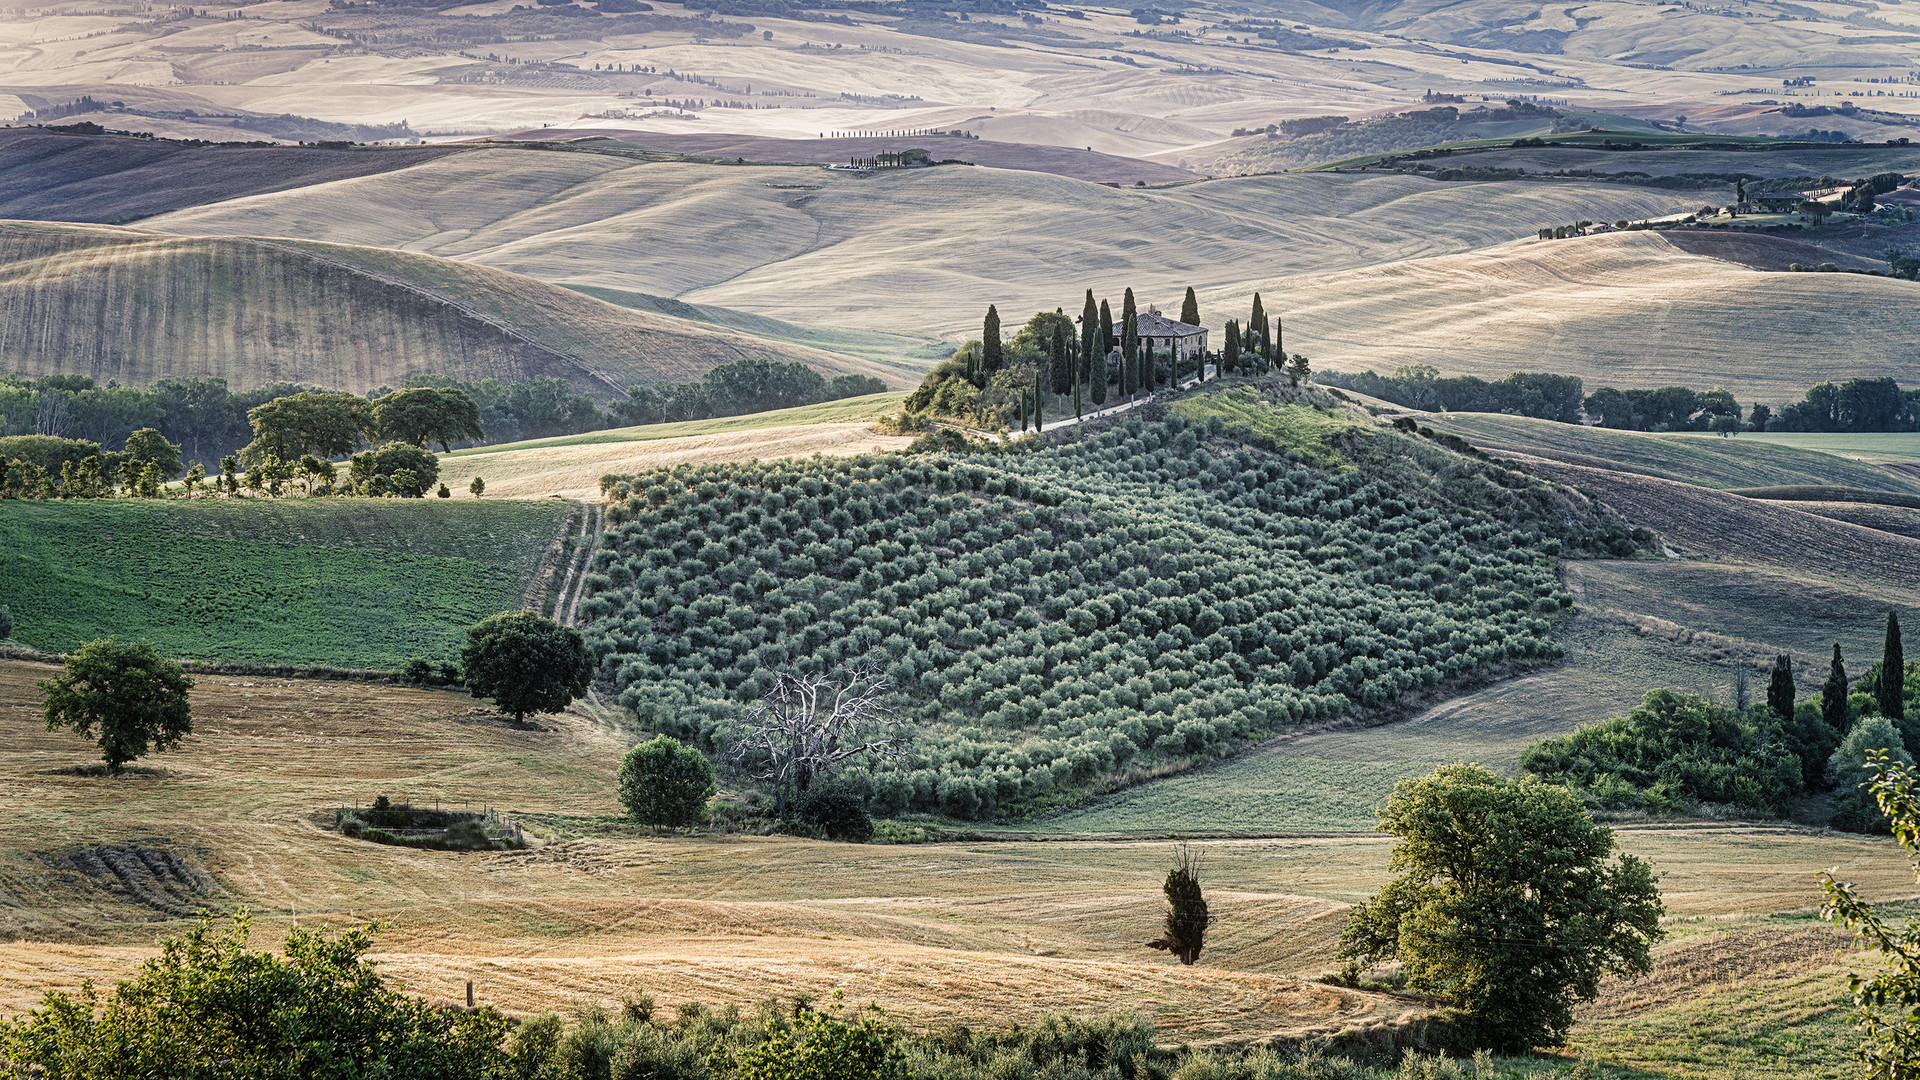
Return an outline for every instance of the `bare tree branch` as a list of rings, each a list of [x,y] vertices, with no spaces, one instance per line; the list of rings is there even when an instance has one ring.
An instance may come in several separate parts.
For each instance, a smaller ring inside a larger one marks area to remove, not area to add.
[[[828,776],[848,760],[862,755],[889,760],[906,760],[911,737],[911,727],[883,703],[889,686],[885,677],[872,668],[859,667],[822,674],[776,671],[775,685],[748,714],[749,729],[734,744],[729,756],[741,763],[764,756],[766,764],[756,776],[774,783],[779,812],[784,818],[789,787],[804,791],[814,780]]]

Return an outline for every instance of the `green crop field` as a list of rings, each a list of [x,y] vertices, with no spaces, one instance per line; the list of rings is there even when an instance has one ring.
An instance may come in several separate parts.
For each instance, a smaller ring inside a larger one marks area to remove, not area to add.
[[[449,660],[465,627],[485,616],[518,606],[544,552],[575,505],[561,502],[308,500],[90,501],[7,501],[0,504],[0,599],[16,616],[15,640],[44,650],[65,651],[101,636],[142,637],[183,658],[264,663],[391,668],[414,656]]]
[[[1510,415],[1450,413],[1434,416],[1430,423],[1490,449],[1507,449],[1562,458],[1577,454],[1576,462],[1642,472],[1713,488],[1735,488],[1806,484],[1860,487],[1874,490],[1920,493],[1920,481],[1822,450],[1840,451],[1839,444],[1817,445],[1793,443],[1772,435],[1729,437],[1641,433],[1565,424]],[[1878,435],[1807,436],[1816,440],[1872,440]],[[1902,435],[1885,438],[1920,440],[1920,436]]]

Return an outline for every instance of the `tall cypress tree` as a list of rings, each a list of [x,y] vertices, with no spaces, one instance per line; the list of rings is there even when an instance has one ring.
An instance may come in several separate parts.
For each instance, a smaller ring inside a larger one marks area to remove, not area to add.
[[[1118,343],[1113,326],[1113,320],[1108,300],[1102,299],[1099,306],[1099,317],[1102,337],[1101,342],[1101,354],[1109,357]]]
[[[1055,326],[1053,333],[1043,335],[1042,345],[1046,354],[1050,372],[1051,388],[1054,394],[1063,395],[1071,391],[1074,365],[1070,349],[1067,344],[1065,327]]]
[[[1224,344],[1221,374],[1234,374],[1239,362],[1241,349],[1239,328],[1237,320],[1227,320],[1224,331]]]
[[[1284,342],[1282,321],[1279,316],[1274,316],[1272,338],[1274,352],[1272,353],[1270,358],[1274,358],[1276,367],[1285,363],[1287,355],[1284,349]]]
[[[1897,613],[1889,610],[1886,637],[1881,664],[1878,701],[1881,713],[1897,724],[1904,719],[1904,668],[1903,649]]]
[[[1001,338],[1000,320],[995,306],[990,305],[984,320],[981,344],[981,377],[975,381],[984,386],[985,378],[999,370],[1003,362],[1003,348]]]
[[[1768,704],[1784,724],[1793,722],[1796,691],[1791,669],[1791,656],[1781,653],[1776,659],[1771,675],[1767,693]]]
[[[1090,288],[1086,294],[1082,316],[1082,364],[1090,389],[1090,395],[1095,407],[1105,404],[1107,396],[1107,368],[1104,351],[1100,348],[1105,336],[1100,329],[1098,308]]]
[[[1847,715],[1848,683],[1840,646],[1836,641],[1834,647],[1829,676],[1823,686],[1822,699],[1822,715],[1827,724],[1841,736],[1847,734],[1849,725]]]
[[[1129,288],[1124,292],[1121,319],[1121,345],[1123,365],[1133,370],[1129,394],[1142,388],[1137,363],[1140,346],[1137,324],[1137,309],[1133,291]]]
[[[1258,340],[1250,347],[1264,359],[1271,359],[1270,344],[1267,335],[1268,324],[1260,294],[1256,292],[1253,297],[1251,313],[1247,325],[1247,330],[1258,336]]]
[[[1070,324],[1063,320],[1056,324],[1056,346],[1067,374],[1073,396],[1076,418],[1082,414],[1083,382],[1078,352],[1073,343],[1070,334]]]
[[[1181,310],[1180,321],[1190,325],[1199,325],[1200,319],[1196,295],[1194,290],[1190,285],[1186,290]]]
[[[1036,366],[1034,390],[1034,404],[1035,428],[1037,432],[1044,430],[1044,405],[1046,385],[1046,371],[1042,368]]]

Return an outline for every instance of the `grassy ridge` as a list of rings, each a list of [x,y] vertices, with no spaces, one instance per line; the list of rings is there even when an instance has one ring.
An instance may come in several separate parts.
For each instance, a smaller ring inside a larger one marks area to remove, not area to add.
[[[169,376],[214,374],[240,389],[274,381],[300,381],[360,392],[421,372],[465,379],[554,376],[603,401],[635,382],[694,380],[716,365],[751,358],[804,362],[830,375],[856,371],[903,382],[901,370],[662,314],[619,307],[532,278],[426,255],[345,245],[229,237],[183,238],[110,227],[0,222],[0,369],[34,375],[76,372],[138,386]]]
[[[493,501],[168,502],[101,500],[76,502],[10,501],[0,504],[0,598],[17,616],[16,638],[41,649],[64,652],[98,636],[145,637],[182,658],[388,669],[414,656],[448,659],[466,626],[489,614],[514,607],[572,504]]]
[[[1453,413],[1433,417],[1432,424],[1488,448],[1504,448],[1640,472],[1707,487],[1726,489],[1808,485],[1864,488],[1876,491],[1920,493],[1920,482],[1873,465],[1809,449],[1750,437],[1725,438],[1670,434],[1647,434],[1565,424],[1508,415]]]

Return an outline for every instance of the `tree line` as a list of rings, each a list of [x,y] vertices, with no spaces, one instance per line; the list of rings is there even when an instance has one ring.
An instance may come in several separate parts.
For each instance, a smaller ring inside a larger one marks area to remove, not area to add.
[[[1507,413],[1568,423],[1591,422],[1606,428],[1642,431],[1898,432],[1920,430],[1920,389],[1904,390],[1891,377],[1855,378],[1842,383],[1824,382],[1809,389],[1801,401],[1775,407],[1757,403],[1746,409],[1724,388],[1700,390],[1679,386],[1623,390],[1605,386],[1585,395],[1581,377],[1519,371],[1492,382],[1473,376],[1444,376],[1430,364],[1398,367],[1390,376],[1367,370],[1358,373],[1320,372],[1316,381],[1422,410]]]
[[[438,460],[428,447],[484,438],[478,404],[462,390],[415,386],[371,399],[348,393],[303,391],[275,398],[248,410],[246,418],[254,438],[236,453],[222,456],[215,474],[198,460],[187,466],[183,448],[152,427],[128,433],[121,451],[105,451],[95,442],[44,435],[0,436],[0,498],[96,498],[117,494],[155,499],[169,493],[167,485],[184,475],[183,494],[191,499],[204,487],[211,493],[237,494],[243,489],[278,496],[296,481],[306,494],[421,497],[436,490]],[[332,460],[352,455],[344,478]],[[476,478],[471,491],[480,495],[484,485]],[[444,499],[452,493],[440,484],[436,493]]]
[[[1178,348],[1161,348],[1138,332],[1141,313],[1132,289],[1126,288],[1116,321],[1110,300],[1097,300],[1092,289],[1086,290],[1078,317],[1067,317],[1063,308],[1035,313],[1010,339],[1005,336],[996,304],[988,306],[980,338],[967,341],[925,378],[905,403],[909,415],[938,415],[989,429],[1039,429],[1049,415],[1082,417],[1107,407],[1109,401],[1131,401],[1190,381],[1205,382],[1210,370],[1215,377],[1254,376],[1283,370],[1296,385],[1312,374],[1307,356],[1284,352],[1282,319],[1265,311],[1261,295],[1255,292],[1247,318],[1226,321],[1222,349],[1195,349],[1181,357]],[[1196,292],[1186,289],[1178,322],[1193,326],[1201,325]]]
[[[883,392],[886,384],[871,376],[843,375],[829,380],[801,364],[749,359],[721,365],[690,385],[661,382],[636,386],[605,410],[562,379],[543,375],[520,381],[460,381],[444,375],[410,374],[399,387],[381,386],[363,395],[369,402],[408,389],[459,390],[475,403],[480,434],[453,439],[452,446],[518,441],[581,433],[616,426],[728,416]],[[214,469],[223,456],[238,454],[255,436],[248,418],[251,411],[276,399],[303,393],[336,393],[321,386],[280,381],[237,392],[221,377],[165,378],[143,388],[99,383],[85,375],[51,375],[33,379],[0,375],[0,437],[36,435],[95,443],[104,452],[123,452],[132,433],[149,428],[180,448],[183,459]]]

